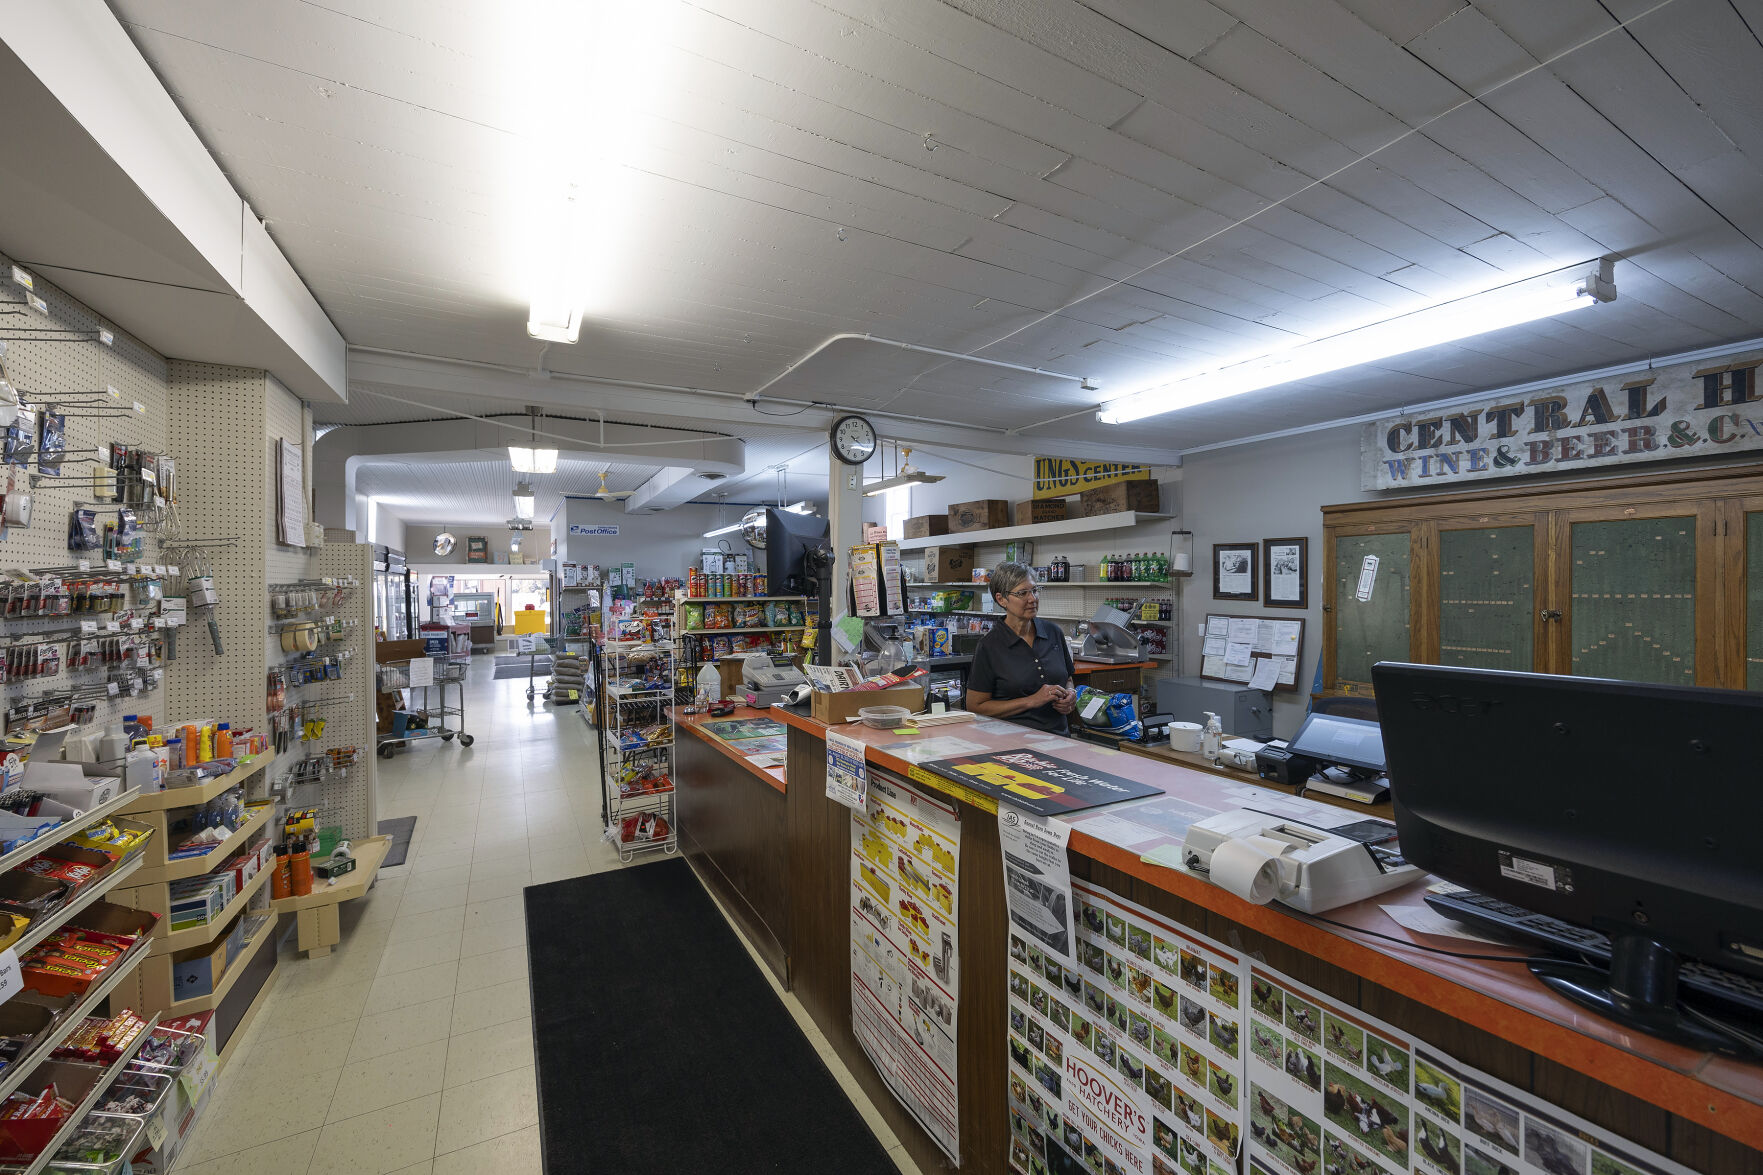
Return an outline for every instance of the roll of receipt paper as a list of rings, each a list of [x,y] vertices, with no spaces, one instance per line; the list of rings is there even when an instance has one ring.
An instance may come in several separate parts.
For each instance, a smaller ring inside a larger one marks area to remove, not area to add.
[[[1224,842],[1213,851],[1210,864],[1210,878],[1215,884],[1255,904],[1265,904],[1279,896],[1281,886],[1279,858],[1290,846],[1266,837],[1258,836]]]

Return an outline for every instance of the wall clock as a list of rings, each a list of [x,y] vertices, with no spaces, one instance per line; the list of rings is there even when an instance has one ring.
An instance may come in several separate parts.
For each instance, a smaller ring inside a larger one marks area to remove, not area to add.
[[[834,421],[829,432],[829,439],[834,455],[846,465],[860,466],[866,463],[876,452],[878,445],[877,434],[872,424],[864,417],[853,414],[840,417]]]

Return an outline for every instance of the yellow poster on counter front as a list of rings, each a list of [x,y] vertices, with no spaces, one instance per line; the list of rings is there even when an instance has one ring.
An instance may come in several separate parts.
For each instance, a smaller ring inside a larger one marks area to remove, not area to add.
[[[1070,496],[1086,490],[1121,482],[1152,479],[1152,469],[1148,466],[1078,459],[1038,456],[1035,461],[1033,498],[1040,499]]]

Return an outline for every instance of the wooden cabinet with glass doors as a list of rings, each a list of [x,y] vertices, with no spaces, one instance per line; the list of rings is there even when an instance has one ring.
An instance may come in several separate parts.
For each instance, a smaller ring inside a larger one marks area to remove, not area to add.
[[[1370,668],[1382,659],[1747,689],[1763,689],[1763,465],[1602,480],[1500,486],[1475,492],[1324,507],[1324,693],[1371,693]]]

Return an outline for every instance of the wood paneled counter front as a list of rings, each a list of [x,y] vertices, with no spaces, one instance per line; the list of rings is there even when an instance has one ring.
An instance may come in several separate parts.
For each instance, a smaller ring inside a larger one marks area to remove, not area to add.
[[[1326,914],[1339,928],[1286,909],[1253,905],[1195,875],[1143,863],[1137,849],[1110,842],[1110,820],[1092,833],[1079,816],[1070,841],[1073,873],[1200,931],[1460,1057],[1463,1061],[1701,1172],[1763,1172],[1763,1068],[1689,1050],[1621,1028],[1544,989],[1520,962],[1463,961],[1420,948],[1522,956],[1523,952],[1447,938],[1415,939],[1379,906],[1419,904],[1424,883]],[[938,1149],[888,1093],[851,1031],[849,908],[850,812],[825,797],[825,726],[778,707],[767,713],[790,726],[785,785],[700,732],[685,715],[680,770],[682,844],[701,874],[742,922],[782,981],[792,989],[925,1171],[947,1169]],[[999,724],[969,724],[912,736],[845,724],[840,731],[866,742],[871,765],[958,800],[961,812],[959,1073],[963,1172],[1005,1173],[1008,1140],[1005,1051],[1006,927],[995,805],[913,769],[911,744],[951,733],[994,752],[1022,748],[1021,736]],[[1037,750],[1156,785],[1171,797],[1216,798],[1219,778],[1178,764],[1069,740]]]

